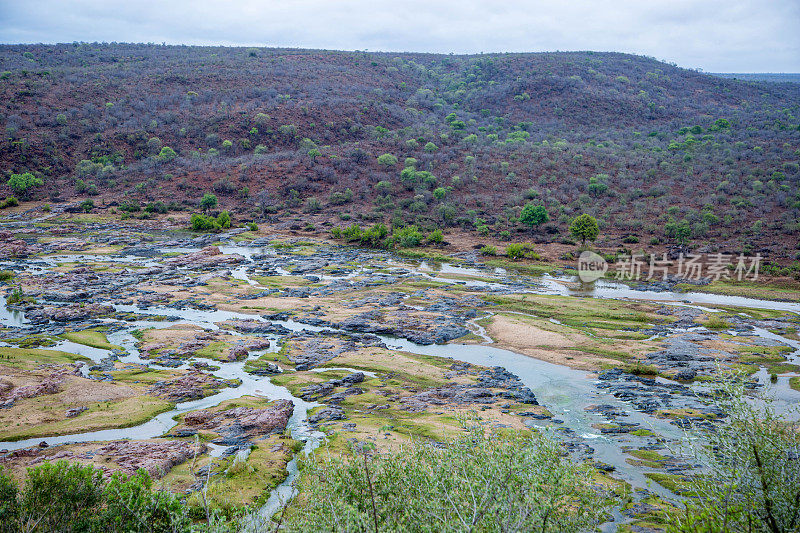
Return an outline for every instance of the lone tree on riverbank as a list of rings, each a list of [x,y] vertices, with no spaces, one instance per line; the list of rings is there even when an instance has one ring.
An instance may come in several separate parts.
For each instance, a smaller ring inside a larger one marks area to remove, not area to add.
[[[581,239],[583,245],[585,245],[586,240],[595,241],[599,233],[599,228],[596,219],[590,215],[584,213],[573,220],[569,228],[570,233],[575,237]]]
[[[209,193],[205,193],[200,202],[200,206],[206,214],[210,208],[212,209],[218,205],[218,200],[216,195]]]

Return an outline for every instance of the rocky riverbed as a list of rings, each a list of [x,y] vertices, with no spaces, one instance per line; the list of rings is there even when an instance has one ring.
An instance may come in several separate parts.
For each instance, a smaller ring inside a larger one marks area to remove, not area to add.
[[[27,224],[20,220],[0,231],[0,270],[8,271],[0,290],[9,303],[0,306],[0,463],[21,477],[26,466],[61,459],[101,465],[106,474],[144,469],[190,499],[205,482],[216,486],[214,505],[260,507],[292,480],[294,455],[322,446],[335,451],[366,441],[386,451],[415,438],[441,444],[468,419],[496,427],[551,431],[575,457],[594,464],[607,487],[633,486],[635,498],[620,516],[635,526],[658,498],[679,499],[675,481],[695,469],[689,459],[668,451],[679,445],[686,429],[712,429],[727,416],[714,406],[708,388],[729,368],[750,375],[750,389],[774,394],[778,408],[788,411],[798,402],[799,304],[752,300],[692,302],[693,294],[651,293],[606,283],[596,289],[578,288],[568,276],[533,277],[483,266],[472,254],[461,254],[444,264],[406,260],[388,253],[296,238],[282,232],[235,230],[220,234],[198,236],[143,223],[74,220],[67,217]]]

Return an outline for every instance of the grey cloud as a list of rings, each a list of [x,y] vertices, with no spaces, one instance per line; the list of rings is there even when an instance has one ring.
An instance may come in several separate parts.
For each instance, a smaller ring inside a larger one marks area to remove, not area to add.
[[[709,71],[745,71],[800,72],[800,3],[796,0],[705,0],[569,0],[509,0],[505,2],[466,0],[401,0],[389,2],[382,0],[304,0],[219,2],[207,0],[138,1],[116,2],[97,0],[45,0],[25,2],[0,0],[0,41],[8,43],[29,42],[118,41],[232,45],[293,46],[315,48],[456,53],[544,51],[553,50],[594,50],[638,53]]]

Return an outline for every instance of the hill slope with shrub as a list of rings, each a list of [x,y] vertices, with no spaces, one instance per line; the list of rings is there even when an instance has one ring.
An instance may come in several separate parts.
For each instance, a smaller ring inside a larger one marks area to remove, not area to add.
[[[567,240],[570,220],[584,212],[597,217],[602,235],[653,242],[686,241],[698,245],[714,243],[729,251],[763,252],[777,261],[796,259],[800,211],[800,84],[728,79],[679,68],[648,58],[624,54],[587,52],[477,55],[469,56],[272,49],[75,43],[66,45],[12,45],[0,47],[0,158],[5,175],[0,182],[0,195],[52,201],[95,199],[94,204],[172,202],[171,208],[195,209],[204,193],[215,192],[222,207],[241,219],[300,214],[334,226],[344,220],[416,225],[424,229],[462,227],[485,237],[530,230],[518,220],[525,204],[543,204],[550,219],[536,229],[536,240]]]

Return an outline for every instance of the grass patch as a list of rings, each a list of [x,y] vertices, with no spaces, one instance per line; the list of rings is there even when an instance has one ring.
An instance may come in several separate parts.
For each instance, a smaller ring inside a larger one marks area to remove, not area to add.
[[[12,441],[56,435],[80,433],[105,429],[114,429],[130,427],[144,423],[159,414],[171,410],[174,404],[152,396],[136,396],[113,402],[98,402],[86,405],[89,409],[73,418],[33,425],[14,424],[13,420],[6,420],[0,423],[0,440]],[[47,395],[22,401],[8,412],[8,416],[12,416],[19,420],[20,414],[28,410],[46,409],[52,400]]]
[[[484,261],[484,264],[491,267],[517,271],[526,274],[537,276],[547,273],[549,273],[556,269],[556,267],[552,265],[543,263],[527,263],[515,262],[504,259],[491,259]]]
[[[97,348],[101,349],[112,350],[117,349],[122,350],[121,346],[113,344],[109,342],[105,333],[97,329],[82,330],[84,331],[67,332],[61,335],[65,339],[75,343]]]
[[[221,361],[228,361],[228,356],[230,347],[229,343],[222,341],[214,341],[193,353],[194,356],[204,358]]]
[[[645,476],[678,495],[691,496],[692,493],[688,479],[683,476],[673,474],[661,473],[645,473]]]
[[[719,317],[715,316],[712,316],[702,324],[708,329],[715,330],[726,330],[731,328],[731,324],[725,320]]]
[[[67,364],[79,361],[90,362],[89,358],[79,355],[56,350],[29,349],[6,347],[0,347],[0,364],[22,368],[32,368],[44,364]]]

